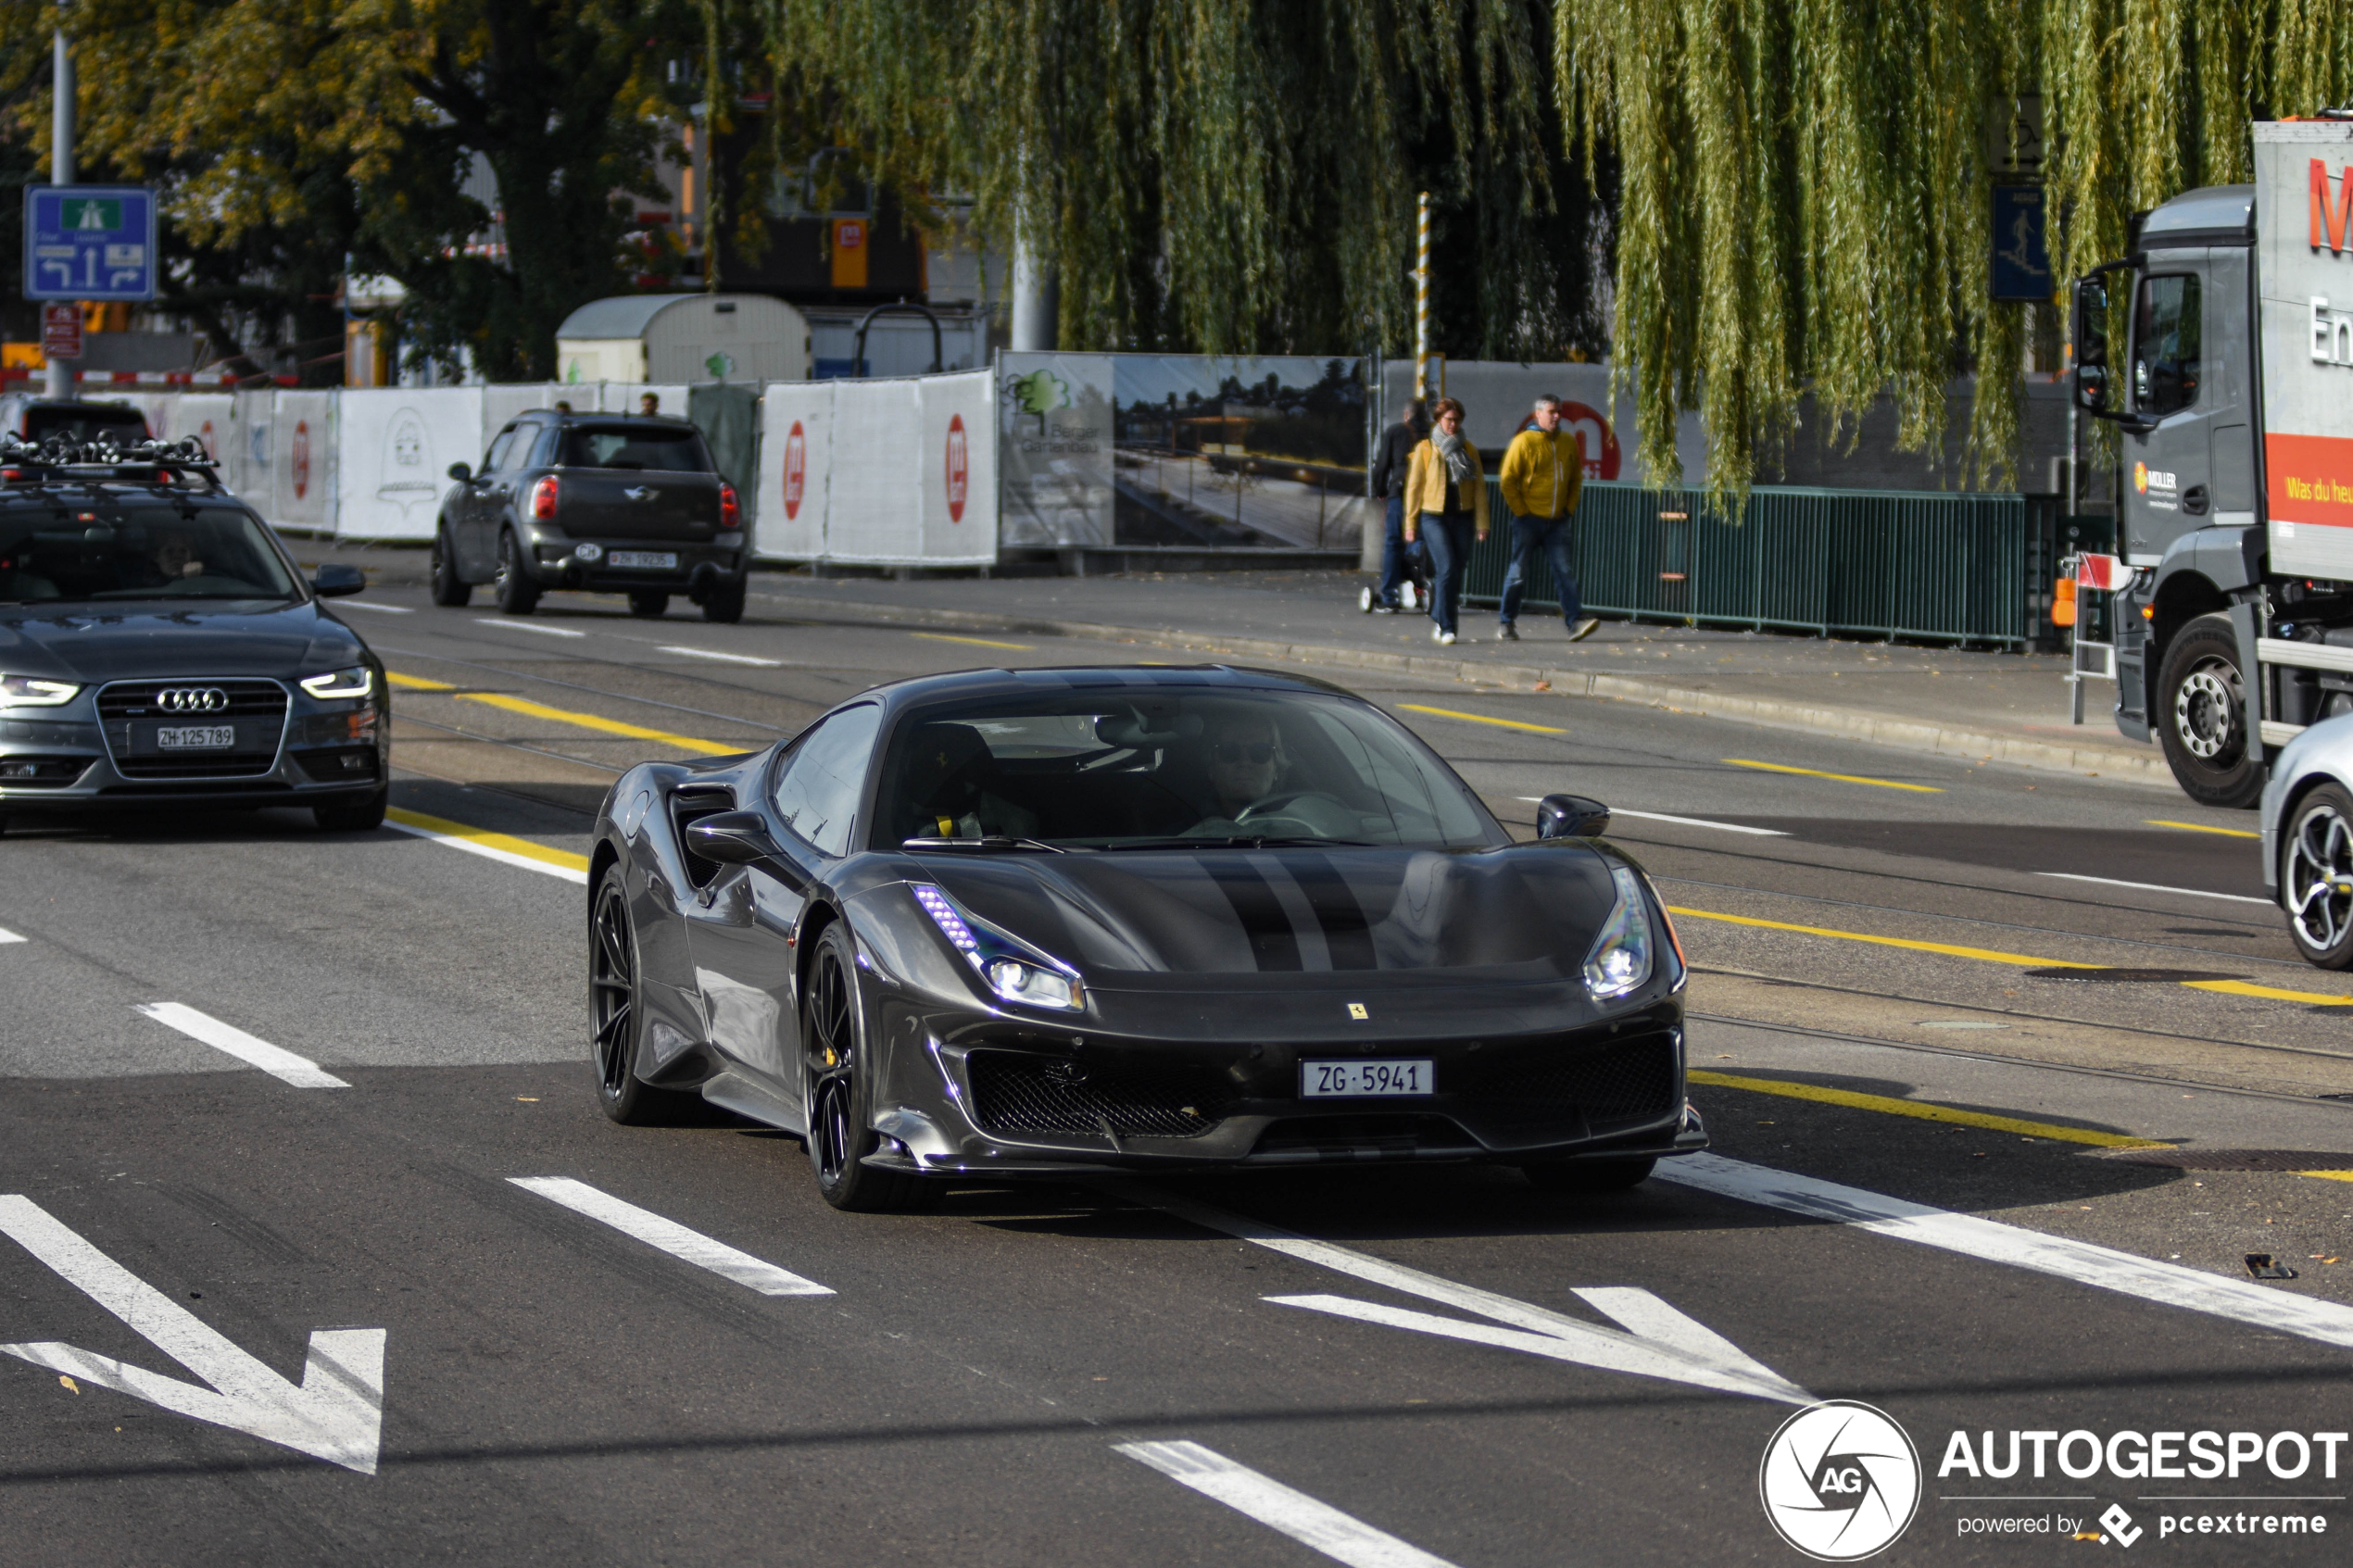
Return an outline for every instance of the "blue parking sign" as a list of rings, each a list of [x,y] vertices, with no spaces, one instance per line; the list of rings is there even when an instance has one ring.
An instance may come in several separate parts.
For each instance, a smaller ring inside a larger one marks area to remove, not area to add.
[[[145,187],[29,185],[25,187],[23,293],[29,300],[143,301],[155,298],[157,264],[157,215],[153,191]]]

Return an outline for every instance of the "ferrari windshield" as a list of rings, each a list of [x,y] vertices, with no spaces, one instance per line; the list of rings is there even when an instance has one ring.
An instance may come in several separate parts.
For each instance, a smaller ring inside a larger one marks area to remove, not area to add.
[[[140,599],[290,599],[297,595],[295,580],[258,519],[238,505],[187,506],[166,501],[117,501],[110,497],[101,509],[18,508],[0,511],[0,603],[28,604]]]
[[[878,801],[875,848],[929,839],[1089,848],[1174,847],[1223,841],[1466,847],[1500,842],[1503,835],[1463,782],[1392,720],[1365,704],[1313,693],[1132,688],[973,701],[916,711],[902,721],[886,762]]]

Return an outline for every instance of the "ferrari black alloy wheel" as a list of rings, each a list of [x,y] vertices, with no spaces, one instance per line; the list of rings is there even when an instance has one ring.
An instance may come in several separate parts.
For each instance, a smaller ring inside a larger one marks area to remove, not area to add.
[[[607,870],[598,886],[590,924],[590,1014],[594,1029],[592,1049],[598,1075],[598,1098],[602,1109],[614,1122],[634,1125],[655,1124],[669,1119],[689,1097],[645,1085],[634,1073],[637,1043],[643,1029],[635,935],[620,866]]]
[[[1656,1163],[1655,1157],[1632,1157],[1621,1159],[1532,1162],[1521,1167],[1529,1183],[1543,1191],[1571,1193],[1599,1193],[1629,1189],[1650,1177]]]
[[[837,1210],[873,1212],[904,1211],[931,1207],[940,1195],[935,1184],[924,1178],[869,1167],[860,1162],[878,1143],[866,1123],[863,1039],[851,941],[844,927],[837,922],[825,927],[813,956],[804,999],[802,1036],[809,1132],[806,1145],[821,1195]]]
[[[2332,783],[2304,797],[2288,819],[2281,852],[2280,874],[2283,903],[2289,916],[2290,932],[2302,957],[2316,966],[2331,969],[2353,968],[2353,796]]]

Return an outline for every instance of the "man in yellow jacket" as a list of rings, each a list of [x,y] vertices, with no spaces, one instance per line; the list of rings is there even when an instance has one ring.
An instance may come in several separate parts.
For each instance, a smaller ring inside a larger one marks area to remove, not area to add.
[[[1531,427],[1516,434],[1501,464],[1500,489],[1512,521],[1511,558],[1501,594],[1499,639],[1518,641],[1515,621],[1540,555],[1548,558],[1568,640],[1577,642],[1592,634],[1599,621],[1582,614],[1576,580],[1573,516],[1581,495],[1584,463],[1581,435],[1560,428],[1560,399],[1548,395],[1535,400]]]

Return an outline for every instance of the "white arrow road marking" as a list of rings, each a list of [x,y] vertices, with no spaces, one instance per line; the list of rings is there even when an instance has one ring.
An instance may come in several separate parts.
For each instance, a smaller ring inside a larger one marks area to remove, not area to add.
[[[133,1274],[23,1196],[0,1196],[0,1229],[79,1290],[211,1386],[192,1385],[57,1342],[0,1344],[0,1351],[45,1368],[150,1402],[189,1418],[237,1430],[361,1473],[375,1474],[380,1443],[385,1331],[376,1327],[312,1332],[299,1388]]]
[[[315,1062],[247,1034],[183,1004],[169,1002],[139,1005],[137,1010],[157,1022],[264,1071],[294,1086],[310,1088],[345,1088],[350,1085],[321,1069]]]
[[[1477,1314],[1519,1332],[1333,1296],[1268,1297],[1266,1300],[1433,1335],[1507,1348],[1598,1368],[1687,1383],[1735,1394],[1807,1405],[1814,1397],[1649,1292],[1630,1287],[1579,1289],[1579,1298],[1626,1326],[1611,1329],[1326,1242],[1302,1237],[1260,1222],[1181,1198],[1136,1192],[1136,1198],[1195,1223],[1376,1285]]]
[[[515,1177],[510,1183],[604,1223],[661,1250],[769,1296],[823,1296],[836,1293],[830,1289],[574,1179],[548,1177]]]
[[[1453,1568],[1453,1564],[1192,1441],[1157,1441],[1118,1445],[1115,1450],[1322,1553],[1353,1568]]]
[[[5,929],[0,929],[0,945],[17,944],[26,942],[26,938]]]
[[[2353,1307],[2265,1289],[2253,1282],[2231,1279],[2088,1243],[1707,1154],[1692,1154],[1659,1162],[1657,1178],[1723,1196],[2044,1273],[2162,1304],[2211,1314],[2353,1349]]]

